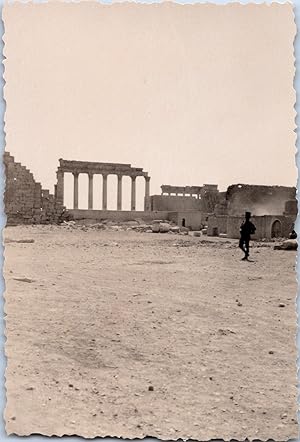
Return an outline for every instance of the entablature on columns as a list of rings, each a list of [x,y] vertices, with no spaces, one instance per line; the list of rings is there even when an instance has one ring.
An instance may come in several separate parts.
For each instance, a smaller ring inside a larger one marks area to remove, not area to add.
[[[132,167],[130,164],[112,163],[89,162],[85,161],[68,160],[60,159],[59,162],[59,166],[57,172],[78,174],[82,173],[89,174],[116,175],[133,177],[142,176],[149,179],[148,172],[144,172],[143,168]]]
[[[162,194],[166,193],[169,194],[173,193],[178,194],[190,194],[188,195],[195,194],[201,194],[202,186],[177,186],[167,185],[163,185],[161,186]]]
[[[192,195],[196,195],[200,196],[205,194],[207,192],[218,192],[218,186],[214,184],[205,184],[202,186],[182,186],[162,185],[161,188],[162,194],[175,194]]]

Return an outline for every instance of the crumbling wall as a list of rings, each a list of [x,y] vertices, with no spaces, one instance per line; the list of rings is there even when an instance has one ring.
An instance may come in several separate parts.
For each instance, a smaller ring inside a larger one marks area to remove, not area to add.
[[[207,185],[203,187],[201,193],[202,210],[207,213],[213,213],[216,207],[220,203],[222,199],[220,195],[220,193],[217,188],[211,188]]]
[[[297,201],[295,198],[294,200],[290,200],[286,201],[285,205],[285,209],[284,214],[287,215],[297,215],[298,211],[298,208]]]
[[[245,211],[249,211],[254,215],[258,216],[269,215],[282,215],[285,211],[285,205],[288,200],[295,200],[296,196],[296,187],[272,186],[249,185],[241,184],[229,186],[226,193],[227,206],[228,210],[228,215],[235,216],[243,215]]]
[[[198,198],[186,195],[187,196],[171,195],[152,195],[150,198],[150,206],[151,210],[164,211],[178,211],[197,210],[202,211],[205,213],[213,213],[216,205],[218,204],[220,200],[218,191],[203,188],[203,190],[200,197]]]
[[[15,161],[13,156],[8,152],[4,152],[3,158],[5,169],[6,183],[4,195],[5,212],[7,217],[7,224],[25,224],[38,223],[59,223],[64,215],[65,209],[62,204],[57,202],[54,197],[49,191],[43,189],[40,183],[36,182],[31,172],[26,167]]]

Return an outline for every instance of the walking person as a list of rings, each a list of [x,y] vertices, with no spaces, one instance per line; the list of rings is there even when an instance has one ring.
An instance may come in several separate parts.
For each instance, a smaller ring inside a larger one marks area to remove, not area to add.
[[[251,235],[255,233],[256,229],[255,225],[250,221],[251,216],[251,212],[246,212],[245,215],[245,220],[242,224],[240,228],[240,236],[239,247],[245,254],[245,256],[241,259],[244,260],[248,260],[249,254],[249,246]]]

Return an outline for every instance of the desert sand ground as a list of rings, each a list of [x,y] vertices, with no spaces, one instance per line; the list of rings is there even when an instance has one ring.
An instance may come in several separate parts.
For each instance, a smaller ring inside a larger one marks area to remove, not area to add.
[[[112,435],[130,437],[154,436],[161,439],[190,438],[204,440],[212,438],[237,439],[253,438],[285,440],[297,436],[296,407],[296,318],[295,307],[296,285],[295,263],[296,253],[292,251],[275,251],[272,244],[252,248],[253,263],[243,262],[236,241],[164,234],[69,229],[56,226],[29,226],[5,228],[5,262],[7,337],[6,352],[8,357],[7,380],[8,404],[5,412],[7,432],[21,434],[40,433],[49,435],[77,434],[88,437]],[[32,243],[20,243],[11,241],[33,239]]]

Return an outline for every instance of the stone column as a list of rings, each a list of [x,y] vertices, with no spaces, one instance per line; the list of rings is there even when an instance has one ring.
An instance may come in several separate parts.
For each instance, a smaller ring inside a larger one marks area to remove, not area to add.
[[[57,177],[56,194],[56,198],[59,203],[64,204],[64,172],[63,172],[59,170],[57,172]]]
[[[131,210],[134,211],[136,210],[136,178],[137,177],[133,176],[131,178],[132,181],[131,186]]]
[[[149,211],[150,209],[150,204],[149,206],[150,200],[150,177],[146,176],[145,177],[145,194],[144,205],[144,209],[145,211]]]
[[[107,210],[107,176],[106,174],[102,174],[103,180],[102,197],[102,210]]]
[[[74,180],[74,188],[73,203],[73,207],[74,209],[78,209],[78,179],[79,173],[77,172],[73,172]]]
[[[88,195],[88,209],[93,209],[93,174],[91,173],[88,174],[89,178]]]
[[[118,179],[117,196],[117,210],[122,210],[122,175],[118,175]]]

